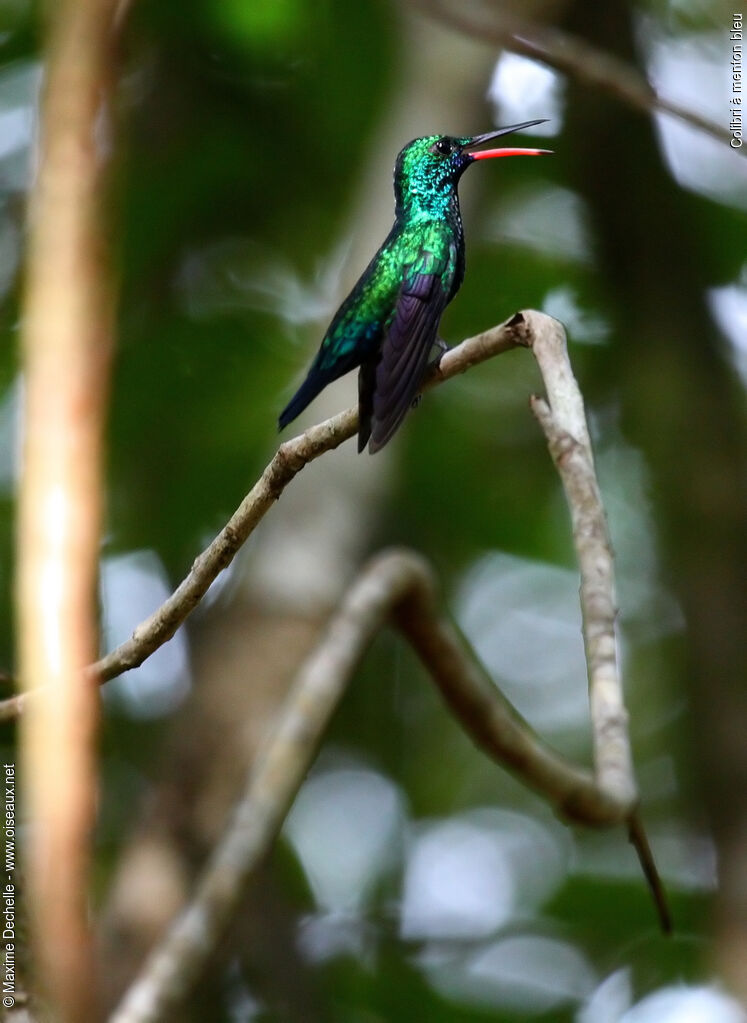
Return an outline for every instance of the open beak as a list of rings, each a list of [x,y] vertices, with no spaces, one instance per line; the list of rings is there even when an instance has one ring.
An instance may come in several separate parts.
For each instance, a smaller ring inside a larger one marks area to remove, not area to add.
[[[552,155],[553,151],[541,149],[517,148],[503,148],[474,151],[469,147],[476,146],[504,135],[543,123],[547,119],[540,119],[521,123],[476,136],[468,140],[464,147],[471,158],[475,160],[507,156],[528,155]]]

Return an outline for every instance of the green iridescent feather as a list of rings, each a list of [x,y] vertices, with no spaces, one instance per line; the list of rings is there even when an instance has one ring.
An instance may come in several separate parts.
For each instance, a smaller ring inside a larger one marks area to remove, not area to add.
[[[419,390],[438,331],[441,314],[460,287],[464,276],[464,244],[457,186],[463,172],[480,155],[467,152],[466,147],[538,122],[531,122],[473,138],[433,135],[413,140],[399,154],[394,169],[395,222],[389,234],[332,320],[306,378],[278,419],[281,428],[294,419],[328,383],[359,366],[359,451],[368,443],[371,453],[381,448],[397,430]],[[485,155],[503,155],[496,149]]]

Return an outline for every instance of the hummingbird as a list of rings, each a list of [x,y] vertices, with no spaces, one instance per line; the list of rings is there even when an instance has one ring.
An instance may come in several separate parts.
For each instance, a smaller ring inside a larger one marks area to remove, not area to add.
[[[441,316],[462,285],[465,271],[465,247],[457,187],[463,172],[475,161],[496,157],[549,154],[550,150],[516,148],[474,149],[503,135],[543,123],[543,119],[524,122],[472,137],[430,135],[412,140],[398,154],[394,169],[395,217],[392,229],[333,318],[302,384],[279,417],[280,430],[297,417],[326,385],[355,368],[359,368],[359,413],[358,452],[362,452],[368,442],[370,454],[379,450],[391,439],[415,400],[429,365],[429,355],[436,344],[444,351],[447,346],[437,337]]]

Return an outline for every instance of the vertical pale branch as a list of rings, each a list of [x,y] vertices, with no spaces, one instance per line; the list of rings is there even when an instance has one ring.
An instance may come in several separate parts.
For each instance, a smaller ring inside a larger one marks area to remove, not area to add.
[[[547,388],[548,402],[534,396],[531,406],[546,435],[550,452],[558,468],[571,513],[573,537],[580,569],[580,599],[588,674],[596,782],[610,798],[631,805],[637,799],[622,687],[617,661],[615,626],[616,611],[613,555],[603,506],[597,481],[581,392],[573,375],[567,351],[565,331],[557,321],[537,313],[522,313],[528,325],[527,337]]]
[[[41,112],[40,162],[30,201],[29,242],[23,332],[23,363],[26,391],[25,447],[19,511],[17,591],[20,675],[24,689],[47,687],[22,719],[22,762],[30,828],[27,868],[33,942],[38,959],[40,979],[57,1017],[67,1020],[92,1020],[91,944],[86,915],[86,891],[95,794],[94,757],[98,696],[82,671],[97,652],[95,591],[101,511],[100,466],[112,336],[112,297],[102,238],[101,207],[103,100],[109,62],[114,0],[66,0],[50,8],[45,84]]]

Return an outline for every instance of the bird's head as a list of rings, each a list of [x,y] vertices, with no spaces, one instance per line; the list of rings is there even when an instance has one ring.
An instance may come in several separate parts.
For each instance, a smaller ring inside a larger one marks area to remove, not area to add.
[[[449,203],[464,170],[477,160],[505,156],[550,154],[548,150],[517,148],[476,149],[481,145],[503,135],[542,123],[543,119],[514,125],[473,137],[457,137],[446,135],[432,135],[415,139],[406,145],[398,155],[394,171],[394,185],[398,215],[413,207],[435,213],[442,212],[441,207]]]

